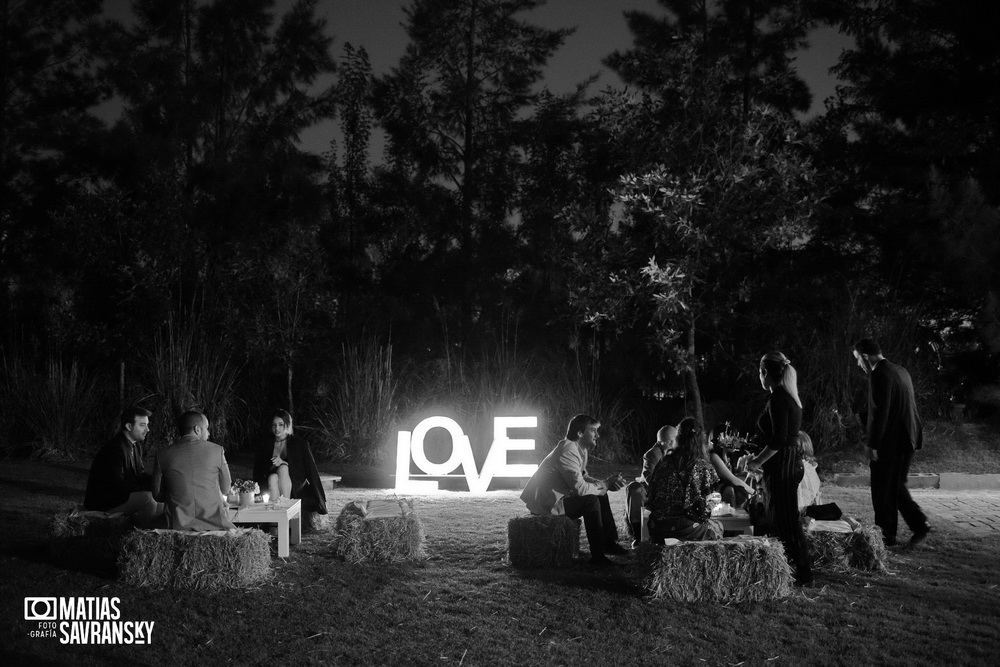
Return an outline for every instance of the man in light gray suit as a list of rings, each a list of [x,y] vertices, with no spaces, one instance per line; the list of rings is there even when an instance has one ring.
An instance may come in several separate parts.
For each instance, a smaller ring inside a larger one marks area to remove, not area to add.
[[[593,564],[601,566],[615,565],[607,558],[607,554],[621,555],[629,553],[618,544],[618,532],[607,495],[608,491],[616,491],[624,484],[618,475],[613,475],[606,480],[599,480],[587,475],[588,451],[597,444],[600,421],[581,413],[573,417],[569,424],[566,435],[545,458],[527,484],[520,497],[533,515],[564,515],[573,519],[583,517]]]
[[[178,421],[178,431],[181,436],[174,444],[157,454],[153,477],[153,495],[165,504],[169,528],[176,530],[202,531],[235,529],[229,517],[225,497],[231,486],[231,476],[223,447],[209,441],[209,420],[202,412],[190,411],[183,414]]]

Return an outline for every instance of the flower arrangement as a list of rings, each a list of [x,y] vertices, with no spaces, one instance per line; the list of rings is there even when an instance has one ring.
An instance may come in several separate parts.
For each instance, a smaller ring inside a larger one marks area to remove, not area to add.
[[[731,430],[730,422],[726,422],[724,431],[718,435],[717,443],[720,448],[726,451],[735,451],[749,448],[750,443],[747,437],[741,435],[737,432]]]
[[[256,494],[259,493],[259,486],[255,481],[251,480],[236,479],[232,482],[231,489],[237,493],[252,493]]]

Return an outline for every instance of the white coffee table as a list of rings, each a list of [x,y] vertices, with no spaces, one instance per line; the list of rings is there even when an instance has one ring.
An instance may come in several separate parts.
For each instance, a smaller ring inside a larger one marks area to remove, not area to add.
[[[276,524],[278,540],[278,557],[288,557],[290,552],[289,544],[299,544],[301,540],[301,501],[296,499],[283,499],[279,501],[255,504],[242,508],[235,505],[229,505],[229,518],[235,524]]]

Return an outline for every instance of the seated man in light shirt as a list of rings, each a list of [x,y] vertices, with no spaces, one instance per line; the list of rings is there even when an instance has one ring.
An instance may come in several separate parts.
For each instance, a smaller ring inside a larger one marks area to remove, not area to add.
[[[581,413],[573,417],[568,426],[566,435],[542,461],[538,469],[527,483],[520,497],[533,515],[564,515],[572,519],[583,518],[591,554],[591,562],[599,566],[615,566],[607,555],[621,555],[629,553],[618,544],[618,534],[607,493],[621,488],[622,482],[619,475],[613,475],[606,480],[599,480],[587,475],[588,452],[597,444],[600,421]]]

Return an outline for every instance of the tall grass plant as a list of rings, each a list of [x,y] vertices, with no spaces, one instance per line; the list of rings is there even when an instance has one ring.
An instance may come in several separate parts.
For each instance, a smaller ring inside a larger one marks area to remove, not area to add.
[[[191,321],[180,324],[170,317],[163,332],[157,336],[148,360],[150,391],[159,403],[157,412],[164,416],[162,427],[153,431],[150,437],[159,447],[176,439],[175,419],[188,410],[200,410],[210,418],[211,440],[224,445],[229,434],[229,419],[239,401],[236,391],[240,370],[224,340],[209,340],[202,329]]]
[[[391,344],[383,346],[373,339],[367,339],[358,343],[344,345],[330,381],[321,383],[310,411],[316,424],[311,440],[316,455],[326,460],[346,460],[369,465],[378,461],[396,420],[399,384],[393,365]]]
[[[8,454],[27,444],[32,456],[46,460],[72,460],[93,447],[105,412],[105,385],[99,373],[81,367],[76,360],[67,362],[53,356],[48,357],[39,369],[16,351],[3,355],[0,367],[0,429],[3,440],[3,448]]]

